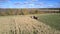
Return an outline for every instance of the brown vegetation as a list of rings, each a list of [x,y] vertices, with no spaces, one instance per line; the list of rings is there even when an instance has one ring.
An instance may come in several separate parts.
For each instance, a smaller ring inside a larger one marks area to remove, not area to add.
[[[58,31],[43,23],[31,18],[27,16],[7,16],[9,17],[6,16],[4,17],[0,17],[0,34],[60,34],[60,31]]]
[[[56,8],[54,9],[51,8],[51,9],[46,8],[42,9],[43,8],[39,9],[26,9],[28,8],[24,9],[4,9],[0,8],[0,15],[21,15],[32,14],[37,14],[48,13],[60,13],[60,9],[57,8],[56,10]]]

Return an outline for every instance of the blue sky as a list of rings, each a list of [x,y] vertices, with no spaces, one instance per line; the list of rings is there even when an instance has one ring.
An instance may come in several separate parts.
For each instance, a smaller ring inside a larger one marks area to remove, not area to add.
[[[60,8],[60,0],[0,0],[0,8]]]

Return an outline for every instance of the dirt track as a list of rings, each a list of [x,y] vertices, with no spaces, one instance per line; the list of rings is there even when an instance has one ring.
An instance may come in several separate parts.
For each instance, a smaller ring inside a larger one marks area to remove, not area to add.
[[[0,20],[0,34],[60,34],[60,31],[58,31],[54,29],[53,29],[47,25],[43,24],[43,23],[31,18],[28,16],[15,16],[11,17],[1,17]]]

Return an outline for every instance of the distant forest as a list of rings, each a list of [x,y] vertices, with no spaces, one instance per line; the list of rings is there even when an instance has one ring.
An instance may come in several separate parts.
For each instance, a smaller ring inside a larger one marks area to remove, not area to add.
[[[20,9],[13,8],[15,9],[9,8],[0,8],[0,16],[11,15],[22,15],[33,14],[37,14],[50,13],[60,13],[60,8],[24,8],[22,9],[18,8]]]

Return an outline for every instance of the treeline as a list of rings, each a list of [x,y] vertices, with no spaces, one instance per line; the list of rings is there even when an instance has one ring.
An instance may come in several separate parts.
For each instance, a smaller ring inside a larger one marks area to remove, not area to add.
[[[0,14],[1,16],[8,15],[23,15],[32,14],[36,14],[47,13],[60,13],[60,12],[59,8],[56,12],[56,9],[52,11],[53,10],[45,9],[0,9]]]
[[[33,10],[23,9],[0,9],[0,14],[1,16],[8,15],[23,15],[32,14],[36,14],[37,12],[37,10]]]

